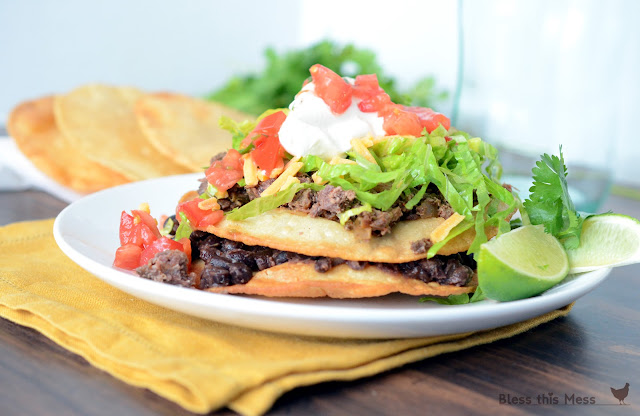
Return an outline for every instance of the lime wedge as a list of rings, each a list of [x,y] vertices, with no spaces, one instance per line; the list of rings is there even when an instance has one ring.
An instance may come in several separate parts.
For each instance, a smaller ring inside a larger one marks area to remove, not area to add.
[[[637,219],[621,214],[602,214],[589,217],[584,221],[580,239],[580,246],[576,249],[567,251],[571,268],[570,273],[576,273],[590,271],[602,268],[620,266],[640,262],[640,223]]]
[[[545,233],[543,225],[527,225],[502,235],[482,245],[476,257],[478,268],[478,280],[480,288],[486,296],[494,300],[505,301],[527,298],[540,293],[550,288],[564,279],[569,271],[569,262],[565,251],[561,243],[552,235]]]

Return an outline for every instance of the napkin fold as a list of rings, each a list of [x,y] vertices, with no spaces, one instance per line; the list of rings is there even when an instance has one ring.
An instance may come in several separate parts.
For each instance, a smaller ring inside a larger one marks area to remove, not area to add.
[[[226,406],[246,416],[261,415],[267,411],[279,396],[296,387],[334,380],[351,380],[375,374],[411,362],[513,336],[568,313],[571,305],[524,322],[491,330],[463,334],[409,339],[381,340],[338,339],[276,334],[213,322],[166,309],[133,297],[104,283],[75,264],[60,251],[52,236],[53,219],[11,224],[0,228],[0,316],[22,325],[34,328],[63,347],[83,357],[93,365],[132,385],[145,388],[196,413],[206,413]]]

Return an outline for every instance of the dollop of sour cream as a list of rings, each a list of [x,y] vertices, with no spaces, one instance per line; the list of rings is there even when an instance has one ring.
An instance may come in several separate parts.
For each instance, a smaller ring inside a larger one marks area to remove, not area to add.
[[[279,131],[279,139],[281,144],[287,152],[295,156],[315,155],[327,159],[342,155],[351,148],[351,139],[370,136],[375,137],[386,136],[383,127],[384,118],[378,116],[377,112],[367,113],[360,111],[357,105],[360,99],[353,99],[349,108],[342,114],[334,114],[326,103],[314,93],[315,87],[312,82],[303,87],[289,107],[290,111]]]

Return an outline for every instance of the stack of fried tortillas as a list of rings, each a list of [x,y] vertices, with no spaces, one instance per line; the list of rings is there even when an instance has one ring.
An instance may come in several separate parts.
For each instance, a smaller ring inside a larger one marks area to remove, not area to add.
[[[410,248],[413,241],[431,237],[433,231],[446,220],[440,217],[398,222],[390,233],[381,237],[374,237],[369,240],[358,240],[357,236],[337,222],[322,218],[312,218],[302,213],[280,208],[240,221],[223,220],[219,224],[200,229],[217,236],[251,245],[257,245],[306,255],[340,258],[345,260],[387,263],[405,263],[427,258],[427,252],[415,252]],[[447,296],[473,292],[478,284],[476,275],[466,286],[456,286],[423,281],[406,277],[370,264],[359,270],[351,269],[347,264],[342,264],[325,273],[317,272],[311,262],[288,262],[257,272],[248,283],[229,286],[213,287],[206,290],[217,293],[245,294],[275,297],[315,297],[354,298],[382,296],[396,292],[413,295]],[[469,229],[451,240],[438,251],[438,255],[449,255],[467,252],[475,236],[475,229]],[[486,227],[485,232],[489,239],[497,234],[497,227]]]
[[[134,88],[109,86],[96,84],[83,86],[63,95],[45,97],[22,103],[13,110],[8,120],[8,130],[18,147],[37,168],[60,184],[83,193],[91,192],[128,182],[169,175],[200,171],[209,164],[211,156],[228,149],[231,144],[231,136],[217,125],[222,114],[239,122],[252,117],[221,105],[177,94],[163,93],[148,94]]]

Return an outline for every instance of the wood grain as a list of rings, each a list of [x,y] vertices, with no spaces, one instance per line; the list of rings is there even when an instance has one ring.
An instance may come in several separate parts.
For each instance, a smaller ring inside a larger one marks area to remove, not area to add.
[[[640,320],[640,265],[616,269],[605,283],[577,302],[569,316],[551,322],[513,338],[415,363],[377,376],[350,382],[334,382],[297,389],[279,398],[269,415],[415,415],[436,414],[517,415],[532,414],[635,415],[640,407],[640,337],[637,324]],[[146,390],[130,386],[89,365],[84,359],[61,348],[34,330],[0,319],[0,416],[23,415],[189,415],[192,414]],[[55,216],[66,204],[39,191],[0,193],[0,224]],[[528,396],[534,400],[541,393],[551,393],[564,399],[564,394],[595,397],[598,405],[511,405],[499,403],[499,395]],[[611,196],[603,209],[640,217],[640,202]],[[627,381],[631,386],[626,406],[618,406],[608,387],[621,388]],[[215,415],[233,415],[232,411],[222,410]]]

